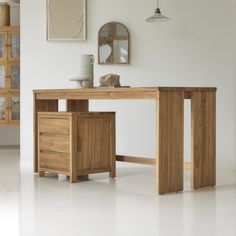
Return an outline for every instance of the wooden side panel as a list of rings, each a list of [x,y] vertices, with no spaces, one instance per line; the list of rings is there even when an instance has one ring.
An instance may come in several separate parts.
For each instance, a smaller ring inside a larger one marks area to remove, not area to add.
[[[215,186],[216,182],[216,92],[192,92],[192,104],[191,108],[192,118],[192,152],[193,172],[192,185],[194,189],[206,187]]]
[[[73,113],[71,118],[70,121],[70,182],[72,183],[77,182],[77,146],[78,145],[77,138],[77,114]]]
[[[67,111],[70,112],[88,112],[89,108],[89,101],[87,100],[67,100]]]
[[[37,118],[38,120],[37,113],[37,112],[48,111],[54,111],[52,112],[58,111],[58,100],[36,100],[35,96],[34,98],[34,139],[35,137],[34,144],[34,172],[37,173],[38,173],[38,134],[38,125]]]
[[[115,140],[114,120],[115,113],[103,114],[88,113],[86,114],[81,114],[78,118],[78,123],[77,121],[78,129],[78,164],[77,162],[78,169],[78,173],[81,173],[86,170],[100,170],[98,169],[105,170],[112,173],[111,176],[114,177],[115,173]]]
[[[88,112],[89,110],[89,100],[69,100],[69,99],[65,102],[67,102],[67,111],[70,112]],[[77,157],[73,160],[74,166],[71,166],[72,169],[73,167],[73,173],[76,173],[77,171]],[[72,147],[76,149],[75,150],[76,154],[72,154],[77,156],[77,147],[77,143],[72,144],[75,145]],[[89,178],[88,175],[86,176],[87,180]],[[86,177],[83,174],[82,178]],[[77,128],[77,121],[75,125]],[[77,141],[77,136],[75,133],[76,139]],[[76,119],[78,118],[74,118],[72,119]],[[79,175],[78,177],[80,177]]]
[[[184,91],[160,91],[159,93],[158,112],[157,116],[158,120],[158,127],[157,134],[158,132],[157,144],[158,148],[157,155],[157,188],[159,194],[182,191],[183,189],[183,164],[184,130]]]
[[[116,177],[116,126],[115,113],[111,115],[110,126],[109,128],[110,138],[109,142],[110,144],[110,176],[112,178]]]

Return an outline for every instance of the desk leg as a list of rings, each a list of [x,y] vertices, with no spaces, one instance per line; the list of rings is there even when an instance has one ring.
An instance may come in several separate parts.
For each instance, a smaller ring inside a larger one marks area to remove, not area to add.
[[[180,91],[159,91],[159,98],[157,101],[157,155],[157,160],[156,164],[157,170],[157,190],[159,194],[169,193],[174,192],[183,191],[183,163],[184,129],[184,92]]]
[[[115,121],[116,123],[115,116],[114,114],[111,124],[110,122],[110,129],[112,130],[112,134],[110,139],[111,149],[112,154],[110,158],[110,170],[109,174],[110,178],[115,178],[116,176],[116,126]]]
[[[70,112],[88,112],[89,110],[89,101],[87,100],[67,100],[67,111]],[[89,178],[88,174],[83,176],[78,176],[79,181],[88,180]]]
[[[37,100],[34,96],[34,173],[38,173],[38,129],[37,116],[37,112],[41,112],[45,111],[52,112],[57,112],[58,110],[58,100]]]
[[[192,103],[191,107],[192,119],[192,158],[193,166],[192,183],[192,187],[195,189],[207,187],[211,187],[215,186],[216,182],[216,92],[192,92]]]

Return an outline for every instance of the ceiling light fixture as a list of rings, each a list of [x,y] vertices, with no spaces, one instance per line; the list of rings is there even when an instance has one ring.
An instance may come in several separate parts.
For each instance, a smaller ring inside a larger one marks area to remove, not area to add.
[[[153,15],[145,20],[147,21],[145,22],[157,23],[161,21],[165,21],[169,20],[169,17],[162,15],[161,11],[159,7],[159,0],[157,0],[157,7],[155,11],[154,15]]]

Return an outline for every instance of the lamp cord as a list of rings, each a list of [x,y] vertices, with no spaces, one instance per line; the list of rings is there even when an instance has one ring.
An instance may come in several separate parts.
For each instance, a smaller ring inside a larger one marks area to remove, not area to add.
[[[157,0],[157,7],[155,11],[155,14],[161,14],[161,12],[159,6],[159,0]]]

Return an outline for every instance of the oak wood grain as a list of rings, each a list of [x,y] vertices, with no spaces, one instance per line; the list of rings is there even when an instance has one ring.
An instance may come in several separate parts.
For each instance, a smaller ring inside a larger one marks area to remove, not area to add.
[[[69,113],[71,114],[70,131],[70,145],[69,143],[70,149],[70,182],[73,183],[77,182],[77,166],[78,158],[77,153],[78,139],[77,141],[78,136],[77,134],[78,130],[77,123],[77,119],[78,117],[76,113]]]
[[[38,112],[49,111],[53,112],[57,112],[58,110],[58,100],[37,100],[34,94],[34,113],[33,111],[34,119],[34,173],[38,173],[38,165],[39,167],[38,158]]]
[[[88,112],[89,110],[89,101],[87,100],[67,100],[67,111],[70,112]]]
[[[39,156],[40,154],[40,169],[54,169],[55,171],[58,170],[61,172],[65,172],[70,173],[70,154],[52,152],[44,151],[41,150]]]
[[[108,112],[110,113],[81,113],[78,117],[77,130],[78,128],[78,160],[77,164],[78,168],[78,173],[80,173],[84,170],[95,169],[104,169],[105,166],[110,172],[112,177],[115,177],[115,129],[114,125],[115,113]]]
[[[194,92],[192,95],[192,104],[191,108],[192,116],[192,158],[193,166],[192,185],[194,189],[202,188],[207,187],[211,187],[215,186],[216,182],[216,92]]]
[[[41,115],[40,124],[40,133],[59,134],[57,133],[64,135],[69,135],[70,133],[70,129],[69,124],[70,126],[70,121],[69,119],[51,118],[50,119],[46,117],[44,119]]]
[[[88,112],[89,110],[89,101],[87,100],[66,100],[67,108],[67,112]],[[76,179],[82,180],[89,179],[89,176],[87,175],[81,175],[83,176],[78,176],[78,178]],[[75,159],[74,162],[74,164],[72,168],[74,168],[73,173],[77,172],[77,167],[76,169],[77,163],[77,159]],[[78,155],[76,154],[77,150],[77,141],[76,142],[74,145],[74,155]],[[76,120],[76,124],[74,124],[77,128],[77,122]],[[77,119],[76,117],[73,119]],[[76,141],[77,139],[77,137],[76,135]]]
[[[216,88],[202,87],[201,88],[197,87],[162,87],[138,88],[132,87],[134,88],[101,88],[79,89],[56,89],[46,90],[48,89],[42,90],[34,90],[37,99],[63,99],[74,100],[103,99],[157,99],[159,91],[183,91],[187,99],[191,99],[191,92],[196,91],[216,91]]]
[[[157,160],[156,164],[157,172],[157,185],[158,193],[162,194],[166,193],[182,191],[183,189],[183,163],[184,161],[183,156],[184,136],[183,138],[184,122],[184,91],[161,91],[159,94],[159,102],[157,105],[158,132],[157,145]]]
[[[148,158],[129,156],[120,155],[116,155],[116,161],[121,162],[125,162],[138,164],[145,165],[156,166],[156,159],[152,158]],[[187,170],[192,170],[192,163],[190,162],[184,162],[183,165],[184,169]]]

